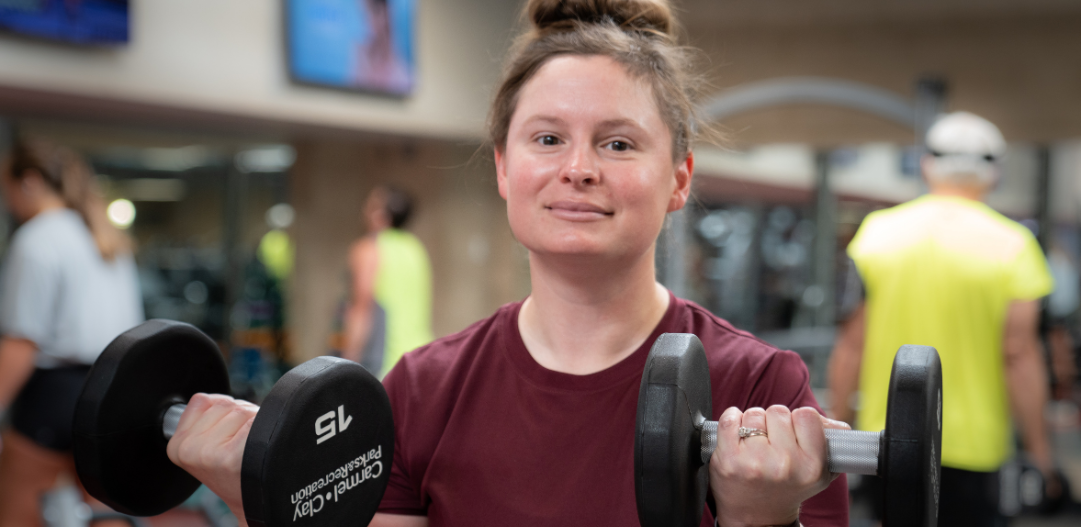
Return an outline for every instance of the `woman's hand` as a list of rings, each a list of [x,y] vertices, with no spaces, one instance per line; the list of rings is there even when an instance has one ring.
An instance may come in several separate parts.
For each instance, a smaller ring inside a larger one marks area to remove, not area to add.
[[[241,469],[245,443],[259,406],[221,394],[211,395],[200,393],[192,397],[180,419],[175,433],[168,444],[167,451],[169,459],[204,484],[227,504],[242,526],[246,526],[241,495]]]
[[[720,417],[718,428],[718,444],[709,465],[710,485],[717,507],[718,524],[722,527],[766,526],[787,526],[797,522],[801,503],[825,489],[838,476],[827,472],[825,428],[850,428],[846,424],[824,418],[815,409],[806,407],[791,411],[783,406],[775,405],[766,410],[755,407],[742,412],[736,408],[729,408]],[[739,438],[739,427],[753,428],[766,431],[767,435]]]

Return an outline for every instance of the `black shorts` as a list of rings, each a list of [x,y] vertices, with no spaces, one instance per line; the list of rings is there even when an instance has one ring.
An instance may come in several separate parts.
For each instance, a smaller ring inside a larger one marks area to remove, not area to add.
[[[72,447],[72,426],[76,405],[91,366],[65,366],[53,369],[36,369],[17,397],[11,408],[11,424],[15,430],[43,447],[62,452],[69,452]]]
[[[999,512],[999,472],[978,472],[942,467],[939,507],[938,525],[952,527],[1000,527],[1006,525],[1006,518]],[[864,479],[868,487],[868,493],[872,501],[875,518],[881,520],[884,513],[884,489],[882,480],[876,477],[868,477]]]

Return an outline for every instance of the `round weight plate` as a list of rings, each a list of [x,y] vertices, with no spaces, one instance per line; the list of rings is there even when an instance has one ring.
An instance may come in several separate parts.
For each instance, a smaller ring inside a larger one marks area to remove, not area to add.
[[[942,377],[940,360],[936,349],[927,346],[905,345],[900,348],[895,358],[890,380],[881,474],[884,478],[885,488],[884,526],[908,526],[935,527],[937,523],[941,474],[942,397]]]
[[[194,393],[230,393],[228,373],[219,349],[211,339],[191,325],[167,320],[150,320],[118,336],[101,354],[91,369],[77,405],[73,426],[73,450],[78,476],[89,493],[117,511],[136,516],[157,515],[180,504],[198,488],[199,482],[168,460],[162,426],[163,412],[174,403],[186,403]]]
[[[256,415],[244,450],[241,486],[245,515],[250,526],[282,527],[286,526],[367,525],[374,516],[388,483],[393,458],[394,427],[389,400],[381,383],[357,363],[332,357],[319,357],[304,363],[285,374],[273,388]]]
[[[700,428],[703,421],[711,417],[712,409],[709,368],[701,342],[693,334],[662,334],[654,344],[647,359],[640,390],[637,411],[635,443],[635,489],[638,514],[642,527],[699,526],[705,505],[708,480],[708,468],[701,460]]]

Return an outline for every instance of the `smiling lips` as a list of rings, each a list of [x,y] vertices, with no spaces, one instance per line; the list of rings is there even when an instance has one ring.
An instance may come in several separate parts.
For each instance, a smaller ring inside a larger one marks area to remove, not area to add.
[[[573,221],[591,221],[611,216],[613,213],[591,203],[571,201],[556,201],[545,206],[546,209],[550,211],[556,216],[562,219]]]

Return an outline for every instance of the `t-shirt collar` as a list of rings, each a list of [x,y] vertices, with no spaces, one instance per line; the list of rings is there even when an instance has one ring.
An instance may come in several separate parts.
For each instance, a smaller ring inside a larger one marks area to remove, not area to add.
[[[646,340],[630,355],[607,369],[587,375],[576,375],[550,370],[542,366],[529,354],[518,328],[518,317],[523,301],[513,304],[504,309],[499,323],[503,330],[506,356],[525,380],[541,388],[562,391],[576,391],[585,392],[598,391],[636,379],[640,379],[650,349],[656,340],[662,333],[679,332],[677,312],[683,301],[679,299],[669,292],[669,304],[662,318]]]

